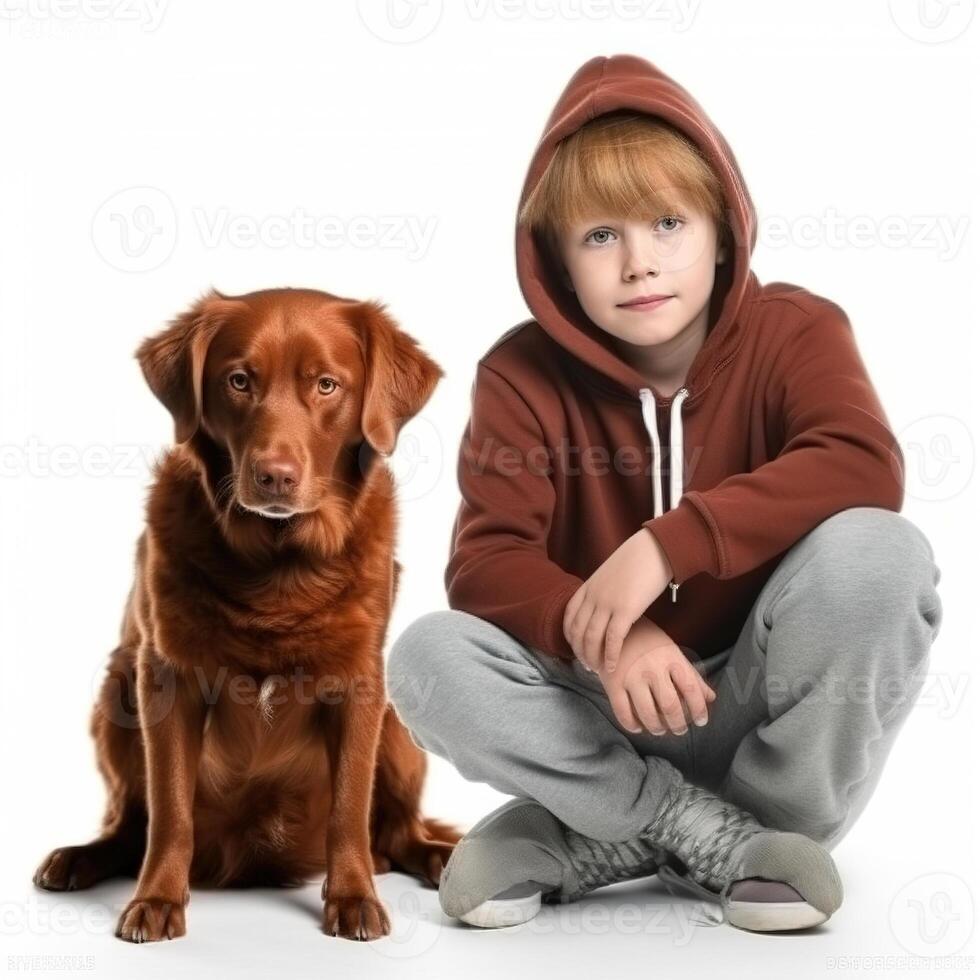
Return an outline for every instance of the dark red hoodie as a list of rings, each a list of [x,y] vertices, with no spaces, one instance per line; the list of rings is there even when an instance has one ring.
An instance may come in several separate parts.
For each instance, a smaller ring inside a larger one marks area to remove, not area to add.
[[[445,575],[449,605],[494,622],[525,644],[557,657],[574,657],[561,628],[565,606],[580,585],[620,545],[644,525],[658,539],[672,567],[675,582],[645,612],[694,660],[733,645],[758,593],[787,549],[826,518],[847,507],[874,506],[900,511],[903,501],[904,459],[861,358],[848,318],[840,306],[799,286],[778,282],[761,285],[749,265],[757,234],[755,210],[730,147],[692,96],[642,57],[618,55],[592,58],[576,72],[557,101],[530,163],[518,210],[539,180],[559,141],[598,115],[627,108],[659,116],[691,138],[714,164],[723,186],[736,245],[718,271],[709,309],[708,333],[679,390],[666,398],[654,393],[643,376],[617,354],[609,336],[585,316],[574,294],[558,282],[528,229],[517,227],[516,250],[518,281],[533,317],[508,330],[480,358],[471,392],[471,414],[460,445],[458,473],[461,498]]]

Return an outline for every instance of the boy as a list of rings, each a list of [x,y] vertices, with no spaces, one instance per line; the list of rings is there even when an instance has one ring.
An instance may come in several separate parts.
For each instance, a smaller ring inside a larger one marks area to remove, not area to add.
[[[461,501],[445,576],[450,608],[422,616],[393,644],[388,661],[389,687],[398,712],[420,745],[452,761],[462,775],[516,797],[476,824],[457,846],[441,877],[440,900],[446,913],[485,927],[525,921],[545,902],[572,900],[602,885],[650,874],[717,903],[731,925],[761,931],[803,928],[823,922],[842,904],[842,886],[830,852],[865,807],[922,682],[941,618],[933,551],[923,533],[902,515],[904,460],[859,354],[846,314],[833,302],[785,282],[761,285],[748,266],[756,235],[755,210],[729,145],[687,91],[640,57],[594,57],[577,71],[558,100],[531,161],[520,202],[516,246],[519,283],[534,318],[507,331],[480,359],[458,466]],[[866,683],[863,697],[847,685]]]

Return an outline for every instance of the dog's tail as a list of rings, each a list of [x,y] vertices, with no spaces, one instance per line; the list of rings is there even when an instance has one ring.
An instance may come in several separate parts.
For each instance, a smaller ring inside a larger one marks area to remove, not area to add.
[[[463,835],[457,828],[443,821],[429,817],[422,817],[422,823],[428,839],[434,841],[438,841],[454,845],[458,842]]]

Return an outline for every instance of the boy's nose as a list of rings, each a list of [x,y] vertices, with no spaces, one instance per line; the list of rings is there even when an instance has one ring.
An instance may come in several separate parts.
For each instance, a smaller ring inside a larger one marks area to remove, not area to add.
[[[631,253],[627,258],[624,267],[624,279],[627,281],[632,281],[646,276],[651,273],[655,275],[659,274],[659,264],[653,256],[642,256]]]
[[[624,257],[623,276],[625,281],[634,281],[649,274],[658,275],[660,271],[660,260],[648,233],[644,236],[635,236],[627,235],[624,241]]]

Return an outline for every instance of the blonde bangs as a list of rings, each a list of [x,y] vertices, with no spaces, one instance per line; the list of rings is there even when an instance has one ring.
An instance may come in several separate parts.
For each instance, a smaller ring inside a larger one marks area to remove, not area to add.
[[[591,121],[560,142],[545,171],[519,213],[519,223],[541,233],[554,245],[559,234],[573,224],[591,217],[612,217],[621,219],[654,220],[667,214],[683,215],[689,208],[711,217],[721,233],[724,229],[724,195],[717,175],[693,143],[668,124],[650,115],[611,113]]]

